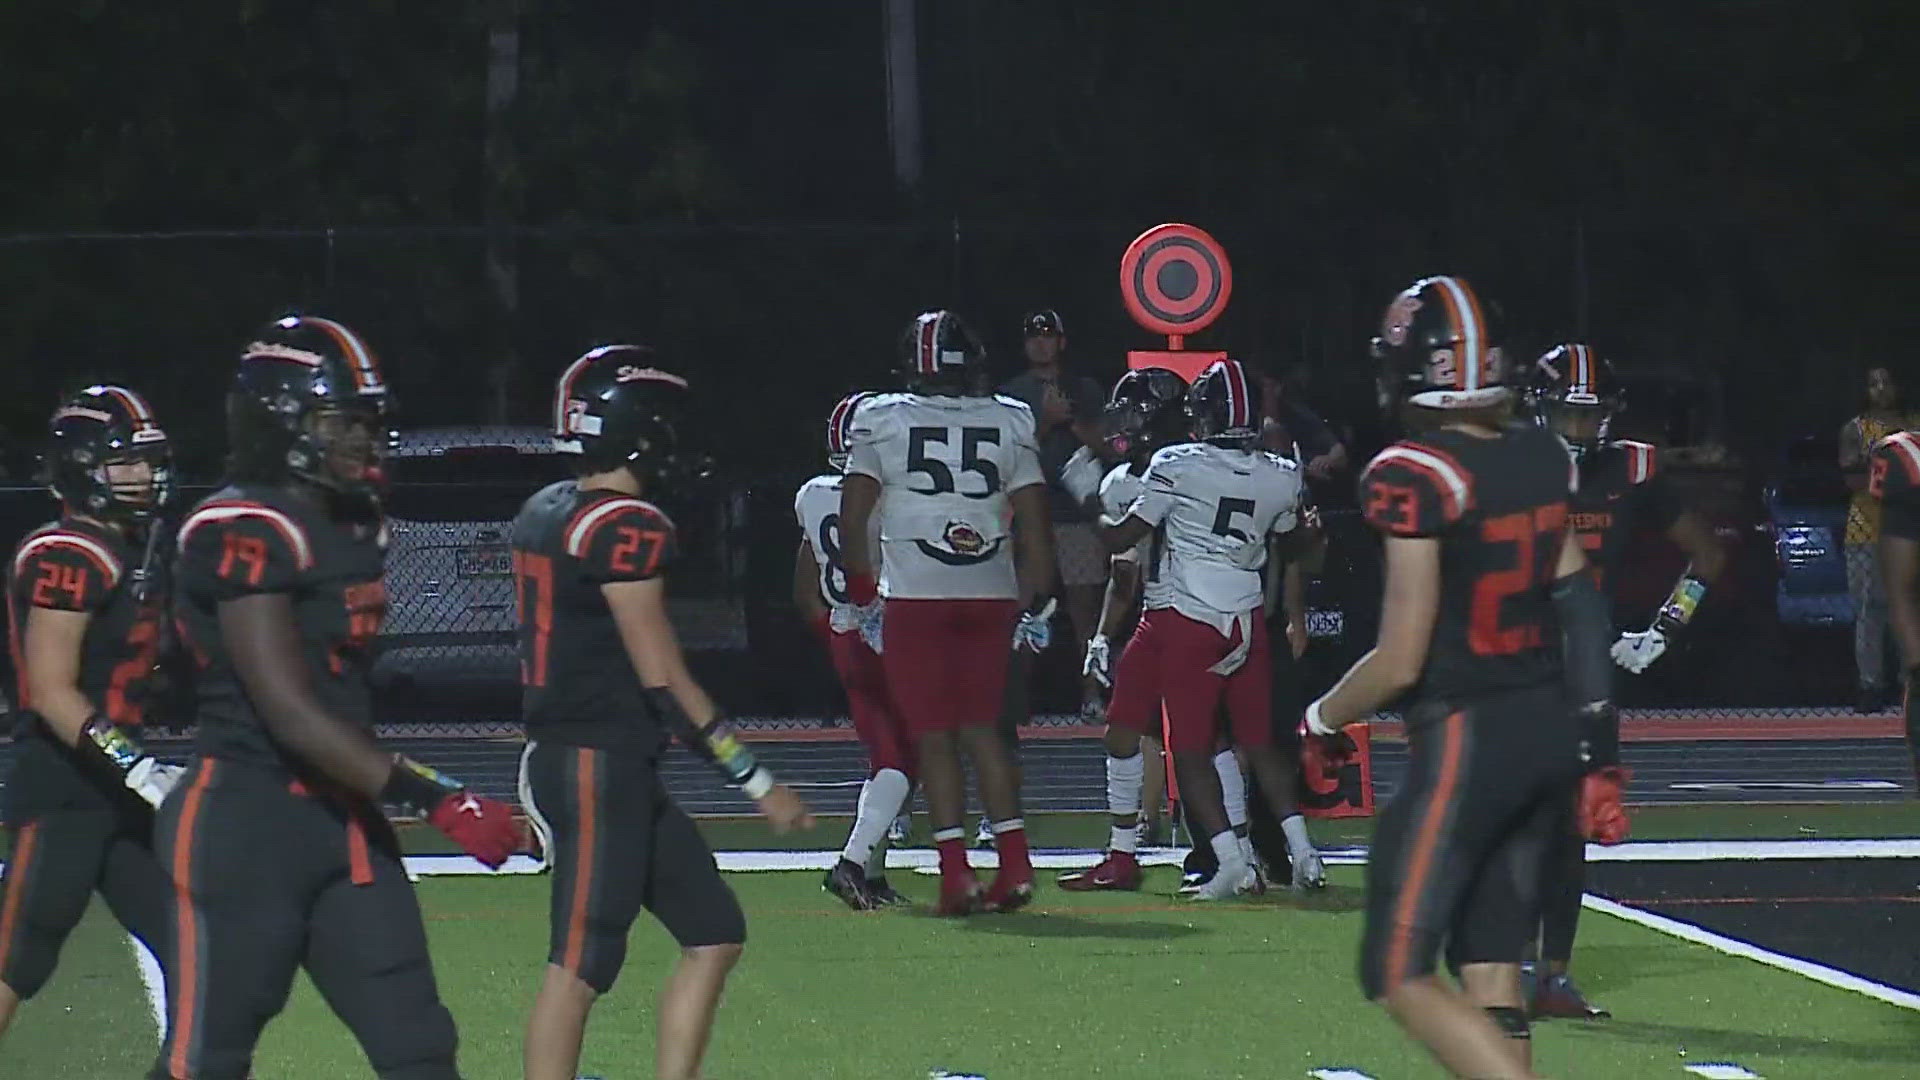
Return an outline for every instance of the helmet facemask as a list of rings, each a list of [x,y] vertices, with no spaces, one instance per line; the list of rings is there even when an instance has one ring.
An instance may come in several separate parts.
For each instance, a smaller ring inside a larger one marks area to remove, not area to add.
[[[287,454],[288,467],[293,474],[327,489],[347,493],[365,493],[379,490],[385,483],[384,461],[391,438],[385,422],[385,408],[378,402],[357,402],[346,405],[330,405],[309,411],[301,425],[301,430]]]

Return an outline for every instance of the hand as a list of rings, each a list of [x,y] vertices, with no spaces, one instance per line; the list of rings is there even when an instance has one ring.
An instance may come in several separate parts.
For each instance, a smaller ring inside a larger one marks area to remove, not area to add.
[[[1024,648],[1036,654],[1042,652],[1050,645],[1052,617],[1058,602],[1051,597],[1039,611],[1027,611],[1022,613],[1016,626],[1012,644],[1016,650]]]
[[[858,620],[858,632],[863,642],[877,655],[883,652],[884,601],[876,600],[854,610]]]
[[[165,764],[152,757],[142,757],[124,776],[124,785],[138,795],[151,806],[157,809],[177,784],[186,771],[184,766]]]
[[[1093,678],[1101,687],[1112,687],[1110,647],[1109,640],[1105,634],[1096,634],[1088,641],[1082,667],[1082,675]]]
[[[804,801],[790,788],[783,784],[776,784],[756,801],[761,814],[773,825],[776,833],[786,833],[795,829],[811,829],[814,824],[814,818]]]
[[[1631,771],[1622,766],[1609,766],[1589,772],[1582,781],[1578,809],[1579,826],[1583,836],[1604,845],[1618,844],[1628,837],[1630,829],[1630,822],[1621,800],[1624,789],[1631,778]]]
[[[463,789],[447,794],[429,813],[428,820],[434,827],[455,841],[463,850],[490,869],[496,869],[526,843],[522,826],[514,820],[510,807],[501,801],[473,794]]]
[[[1303,656],[1309,641],[1309,637],[1304,620],[1290,620],[1286,623],[1285,634],[1293,658],[1297,660]]]
[[[1649,629],[1645,631],[1624,633],[1611,648],[1610,655],[1617,665],[1633,674],[1642,673],[1666,651],[1668,640],[1666,634],[1657,629]]]
[[[1301,741],[1301,769],[1307,788],[1320,796],[1330,795],[1338,790],[1340,773],[1351,760],[1355,747],[1350,738],[1343,733],[1319,734],[1303,719],[1298,730]]]

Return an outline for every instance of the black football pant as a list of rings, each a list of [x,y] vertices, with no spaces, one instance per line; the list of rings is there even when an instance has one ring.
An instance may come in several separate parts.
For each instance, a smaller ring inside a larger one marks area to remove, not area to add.
[[[1359,968],[1363,991],[1375,1000],[1411,979],[1435,973],[1444,942],[1448,967],[1521,961],[1538,923],[1542,863],[1564,819],[1578,765],[1576,742],[1562,688],[1556,685],[1488,693],[1448,705],[1422,704],[1409,711],[1409,764],[1402,786],[1381,814],[1368,859],[1366,913]]]
[[[155,847],[176,886],[175,925],[167,964],[169,1029],[151,1080],[242,1080],[263,1027],[284,1007],[296,973],[303,966],[321,995],[357,1038],[375,1074],[383,1080],[457,1080],[455,1024],[438,996],[422,920],[391,826],[365,801],[311,796],[283,774],[249,764],[201,757],[160,808]]]
[[[33,998],[53,972],[64,943],[85,912],[94,892],[101,894],[117,921],[159,958],[165,956],[173,886],[153,853],[152,842],[153,813],[128,791],[125,805],[38,810],[8,809],[12,846],[4,880],[0,882],[0,980],[21,999]]]
[[[1569,794],[1560,822],[1555,825],[1543,866],[1540,960],[1563,964],[1570,960],[1581,910],[1586,866],[1585,840],[1579,831],[1575,809],[1578,788]]]

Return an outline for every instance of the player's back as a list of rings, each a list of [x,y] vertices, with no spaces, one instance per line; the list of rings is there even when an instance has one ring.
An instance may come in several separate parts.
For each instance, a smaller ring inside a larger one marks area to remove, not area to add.
[[[195,681],[199,720],[198,751],[208,756],[268,765],[288,765],[242,684],[221,630],[217,605],[253,594],[287,594],[307,671],[321,702],[337,716],[371,728],[373,719],[370,681],[373,650],[387,606],[383,582],[386,527],[368,503],[357,516],[340,507],[338,514],[313,499],[276,484],[237,483],[212,494],[184,517],[177,536],[175,620],[200,670]]]
[[[813,553],[819,569],[820,594],[829,607],[837,610],[849,605],[845,565],[842,558],[843,544],[840,528],[840,509],[844,475],[838,472],[811,477],[796,492],[795,503],[796,520]],[[877,561],[880,557],[880,514],[876,512],[870,519],[869,551]]]
[[[1236,614],[1258,606],[1262,595],[1260,571],[1267,560],[1267,536],[1295,528],[1302,485],[1295,464],[1264,451],[1193,442],[1164,447],[1154,454],[1144,480],[1144,498],[1168,501],[1154,538],[1146,574],[1151,591],[1148,607],[1172,605],[1195,617]]]
[[[530,739],[583,746],[658,753],[666,739],[646,705],[641,684],[601,587],[611,582],[644,580],[664,573],[675,552],[673,524],[646,500],[609,490],[584,490],[571,480],[554,483],[528,499],[514,520],[512,538],[524,720]]]
[[[1548,684],[1561,676],[1561,647],[1558,621],[1549,592],[1566,531],[1573,465],[1564,445],[1551,433],[1532,425],[1512,425],[1485,439],[1447,428],[1387,447],[1369,465],[1361,481],[1362,509],[1369,522],[1390,536],[1438,538],[1441,546],[1441,596],[1425,666],[1414,693],[1419,700],[1454,699],[1475,693]]]
[[[1041,482],[1032,414],[1022,402],[1002,397],[901,394],[877,395],[861,403],[852,424],[849,472],[873,477],[881,483],[883,494],[879,508],[882,555],[881,590],[888,597],[913,599],[1012,598],[1017,592],[1011,553],[1011,510],[1008,493]]]
[[[1644,442],[1617,440],[1603,443],[1579,459],[1579,485],[1569,499],[1570,522],[1590,562],[1601,572],[1601,581],[1611,584],[1615,579],[1633,534],[1643,526],[1665,529],[1677,513],[1663,483],[1657,480],[1657,448]]]

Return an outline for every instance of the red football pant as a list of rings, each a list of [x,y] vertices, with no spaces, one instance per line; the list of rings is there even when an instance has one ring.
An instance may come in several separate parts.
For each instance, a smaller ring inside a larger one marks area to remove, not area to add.
[[[1147,735],[1160,733],[1161,704],[1165,703],[1167,748],[1176,753],[1212,753],[1216,747],[1216,714],[1224,695],[1233,742],[1244,747],[1261,747],[1272,742],[1270,650],[1264,621],[1257,613],[1251,621],[1250,655],[1231,675],[1221,676],[1208,671],[1238,645],[1238,630],[1232,638],[1169,607],[1147,610],[1116,664],[1113,693],[1108,710],[1108,723]]]
[[[870,774],[888,768],[899,770],[911,779],[915,771],[907,737],[889,697],[881,659],[860,637],[857,631],[828,634],[831,657],[848,700],[850,717],[856,733],[868,754]]]
[[[1000,714],[1017,611],[1016,601],[996,599],[890,599],[885,603],[882,662],[888,691],[910,739],[926,733],[956,731],[964,727],[995,727]]]

